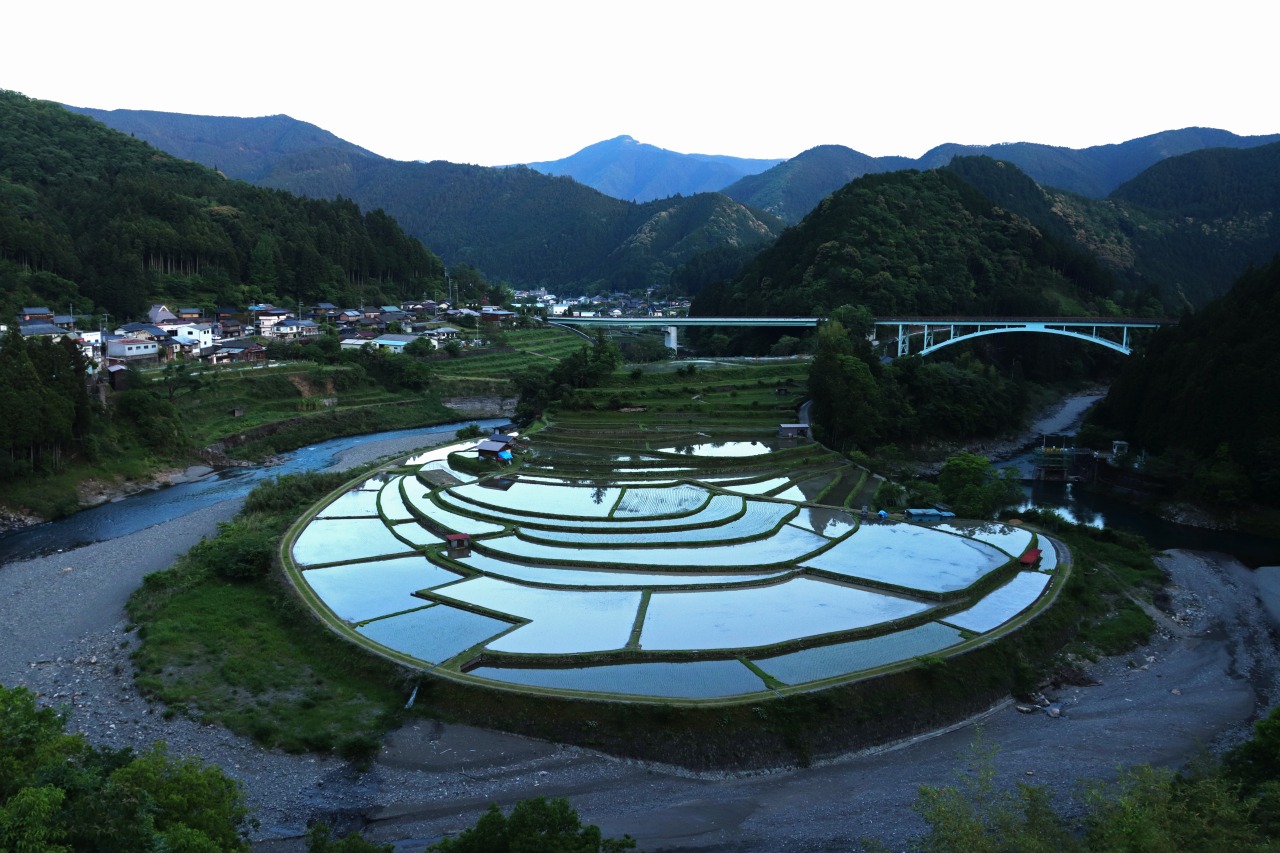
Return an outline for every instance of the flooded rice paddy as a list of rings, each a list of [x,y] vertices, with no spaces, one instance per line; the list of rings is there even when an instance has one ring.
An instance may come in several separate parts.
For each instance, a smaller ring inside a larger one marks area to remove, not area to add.
[[[405,461],[406,470],[367,479],[319,507],[290,544],[298,575],[329,613],[372,643],[432,670],[496,685],[656,699],[720,699],[838,681],[980,640],[1026,613],[1049,591],[1059,556],[1053,544],[1018,526],[952,520],[923,524],[865,519],[845,508],[816,503],[841,469],[791,471],[769,443],[758,441],[655,446],[651,456],[632,452],[605,457],[619,462],[656,461],[677,453],[690,464],[679,483],[644,481],[639,468],[616,479],[573,475],[583,456],[540,459],[535,474],[500,470],[483,477],[461,473],[448,456],[475,443],[440,448]],[[1039,564],[1028,570],[1018,561],[1030,547],[1043,552]],[[448,534],[465,534],[467,542],[449,544]]]

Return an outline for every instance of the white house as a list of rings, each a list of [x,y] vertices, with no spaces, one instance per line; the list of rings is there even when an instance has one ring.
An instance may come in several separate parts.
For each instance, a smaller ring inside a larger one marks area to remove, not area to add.
[[[171,333],[171,337],[182,345],[185,350],[194,351],[198,354],[202,354],[212,349],[214,342],[214,334],[213,325],[206,323],[185,323],[175,327]]]
[[[126,337],[107,340],[106,351],[108,360],[115,363],[136,362],[153,362],[159,359],[159,345],[157,341]]]

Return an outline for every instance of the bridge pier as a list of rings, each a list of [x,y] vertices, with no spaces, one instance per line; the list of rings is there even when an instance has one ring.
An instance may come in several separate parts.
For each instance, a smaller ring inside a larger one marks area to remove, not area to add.
[[[673,325],[669,325],[664,328],[664,345],[669,348],[674,352],[678,352],[678,343],[677,326]]]

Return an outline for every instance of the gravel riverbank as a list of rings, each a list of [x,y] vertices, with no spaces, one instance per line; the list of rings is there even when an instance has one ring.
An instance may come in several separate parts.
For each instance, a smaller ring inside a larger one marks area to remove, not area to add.
[[[1252,721],[1277,699],[1280,672],[1272,623],[1257,599],[1250,571],[1223,556],[1174,551],[1161,559],[1173,578],[1173,611],[1149,646],[1092,668],[1097,686],[1062,688],[1065,718],[1019,714],[1007,705],[970,724],[880,751],[836,758],[809,768],[746,776],[701,776],[609,758],[598,753],[456,725],[417,720],[391,735],[370,772],[359,775],[341,760],[264,751],[218,727],[200,725],[145,702],[133,689],[123,602],[146,573],[161,568],[238,509],[236,500],[104,543],[6,566],[0,572],[0,682],[27,686],[67,712],[72,725],[100,744],[141,747],[161,739],[178,755],[198,755],[243,781],[260,826],[255,835],[260,850],[301,851],[300,833],[316,817],[410,850],[471,824],[490,801],[507,805],[528,796],[568,796],[586,821],[598,824],[610,835],[632,834],[644,850],[847,850],[862,836],[879,838],[898,850],[924,826],[909,808],[920,785],[952,783],[980,724],[986,743],[999,747],[996,775],[1005,783],[1026,779],[1050,786],[1063,809],[1078,808],[1078,779],[1108,777],[1120,763],[1178,765],[1203,748],[1217,748],[1243,737]],[[370,445],[351,450],[344,466],[411,449]]]

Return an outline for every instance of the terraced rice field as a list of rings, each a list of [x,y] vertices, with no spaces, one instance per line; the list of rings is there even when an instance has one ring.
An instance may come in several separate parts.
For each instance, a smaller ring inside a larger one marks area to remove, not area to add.
[[[597,437],[588,453],[566,432],[552,432],[526,470],[476,478],[450,466],[449,447],[415,458],[416,474],[370,478],[317,508],[288,544],[296,578],[327,618],[347,626],[367,643],[440,674],[495,686],[654,700],[757,700],[781,691],[811,689],[953,650],[1008,627],[1053,589],[1059,551],[1027,529],[1002,524],[950,521],[929,525],[864,520],[844,508],[815,503],[835,485],[862,482],[857,469],[836,467],[819,447],[783,448],[768,440],[674,443],[662,435]],[[635,480],[631,470],[607,478],[609,466],[644,471],[677,457],[684,463],[674,481]],[[1044,552],[1040,568],[1026,569],[1018,560],[1031,547]],[[470,548],[451,551],[448,534],[467,534]]]

